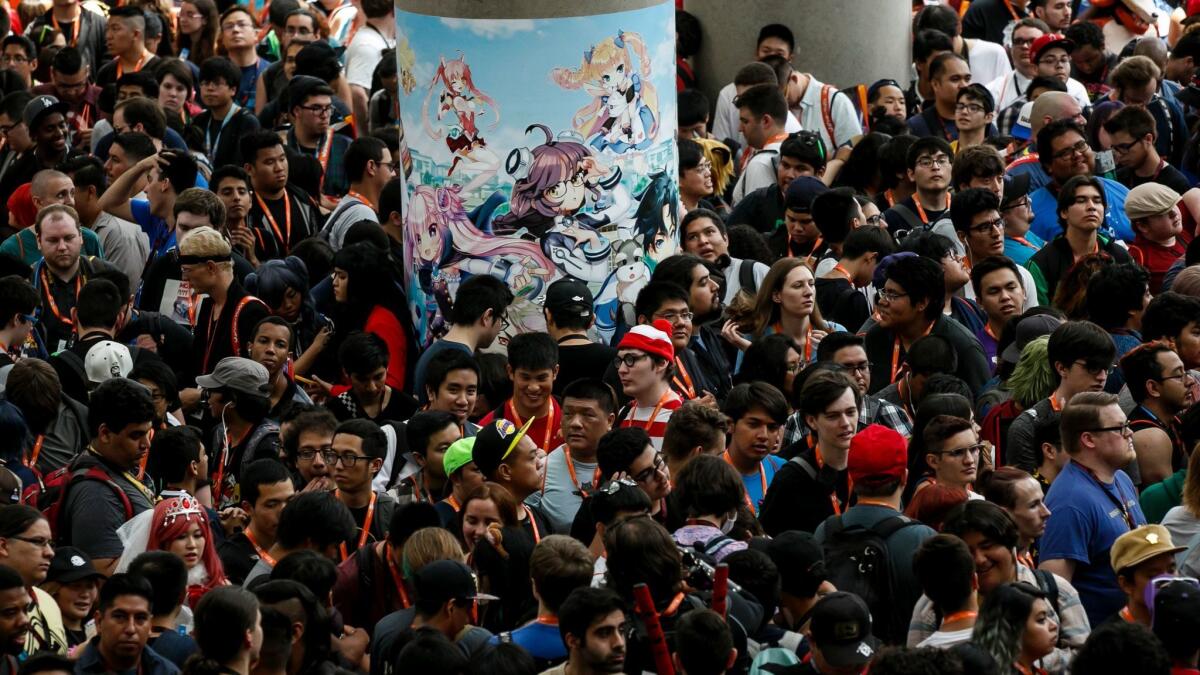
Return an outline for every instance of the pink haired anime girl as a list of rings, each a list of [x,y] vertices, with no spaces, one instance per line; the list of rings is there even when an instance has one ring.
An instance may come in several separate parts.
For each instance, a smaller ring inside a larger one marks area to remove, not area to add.
[[[438,96],[436,118],[440,123],[447,114],[452,115],[445,133],[445,142],[453,157],[447,176],[453,176],[461,160],[477,174],[466,186],[464,191],[469,192],[494,176],[499,167],[499,159],[487,146],[485,139],[480,134],[475,118],[486,113],[487,106],[493,110],[494,118],[489,128],[496,129],[500,119],[500,109],[493,99],[474,85],[470,67],[465,61],[465,56],[460,52],[459,58],[447,62],[442,56],[437,70],[430,84],[422,105],[422,120],[426,133],[435,140],[442,137],[443,130],[433,128],[430,123],[429,108],[435,87],[440,83],[443,87]]]
[[[410,298],[418,299],[414,292],[418,287],[424,295],[424,309],[415,316],[417,330],[425,336],[426,344],[436,337],[440,324],[437,311],[448,306],[450,295],[461,280],[473,275],[488,274],[505,281],[516,296],[531,299],[538,297],[553,278],[556,268],[537,243],[513,237],[494,236],[477,229],[467,215],[459,193],[464,189],[456,185],[437,188],[420,185],[415,187],[404,230],[404,244],[408,266],[417,283],[409,283]]]
[[[554,68],[549,75],[561,87],[572,90],[582,88],[594,97],[593,101],[576,112],[573,122],[574,128],[585,137],[590,145],[598,150],[608,149],[619,154],[631,149],[644,150],[650,146],[658,129],[658,102],[655,88],[649,81],[651,66],[645,43],[639,34],[618,31],[617,35],[606,39],[586,51],[579,69]],[[635,72],[630,50],[636,54],[640,68]]]

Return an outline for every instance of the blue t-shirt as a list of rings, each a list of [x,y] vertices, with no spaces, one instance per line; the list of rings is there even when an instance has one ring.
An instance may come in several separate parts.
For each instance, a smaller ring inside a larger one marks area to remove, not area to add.
[[[149,201],[142,199],[135,199],[130,201],[130,209],[134,220],[149,237],[151,258],[155,258],[176,246],[176,237],[174,229],[169,226],[166,220],[151,213]]]
[[[1049,489],[1045,502],[1051,514],[1038,547],[1041,561],[1060,559],[1073,561],[1076,567],[1070,582],[1077,590],[1091,625],[1097,626],[1116,613],[1126,604],[1126,597],[1119,587],[1110,562],[1110,547],[1117,538],[1131,529],[1124,513],[1127,513],[1136,527],[1147,523],[1139,504],[1137,492],[1126,473],[1118,469],[1111,484],[1102,484],[1075,462],[1069,461]]]
[[[758,514],[765,494],[763,479],[765,475],[765,484],[769,487],[779,469],[785,464],[785,460],[775,455],[768,455],[761,464],[762,472],[756,471],[751,474],[741,476],[749,499],[754,508],[755,513]]]
[[[1125,211],[1125,200],[1129,190],[1123,185],[1107,178],[1099,177],[1104,189],[1107,205],[1104,224],[1100,227],[1100,233],[1110,238],[1117,238],[1130,244],[1134,239],[1134,232]],[[1034,215],[1030,231],[1048,242],[1062,233],[1063,229],[1058,220],[1057,197],[1050,192],[1048,188],[1044,187],[1031,192],[1029,198]]]
[[[1033,255],[1045,245],[1045,242],[1030,229],[1023,238],[1027,242],[1033,246],[1032,248],[1008,237],[1004,238],[1004,255],[1013,260],[1016,264],[1024,266]]]
[[[511,631],[512,642],[526,650],[534,659],[549,661],[564,661],[567,657],[567,651],[557,625],[549,625],[535,621]],[[499,644],[499,636],[493,636],[488,642],[493,645]]]

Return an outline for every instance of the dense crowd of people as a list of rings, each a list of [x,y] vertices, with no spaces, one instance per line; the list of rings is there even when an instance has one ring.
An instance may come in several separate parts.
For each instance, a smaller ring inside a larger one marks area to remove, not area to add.
[[[1200,209],[1200,3],[1157,0],[982,0],[912,3],[912,80],[825,84],[806,71],[799,15],[764,26],[737,75],[712,100],[699,89],[692,57],[721,31],[677,10],[678,253],[657,261],[612,340],[598,339],[593,287],[567,275],[538,292],[546,330],[500,337],[519,288],[510,277],[469,273],[442,305],[430,345],[418,340],[406,282],[406,171],[399,120],[396,24],[392,0],[272,0],[262,7],[223,0],[22,0],[0,14],[0,613],[0,673],[261,674],[735,674],[1126,673],[1200,675]]]

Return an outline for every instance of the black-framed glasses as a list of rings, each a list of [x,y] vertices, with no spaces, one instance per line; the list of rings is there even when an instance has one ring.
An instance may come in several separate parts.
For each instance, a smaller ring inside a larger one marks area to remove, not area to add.
[[[1004,222],[1002,218],[998,218],[994,220],[978,224],[969,228],[969,232],[976,234],[984,234],[994,230],[1002,231],[1004,228]]]
[[[1125,155],[1135,146],[1142,142],[1142,139],[1137,140],[1126,143],[1112,143],[1109,148],[1116,154]]]
[[[35,537],[13,536],[9,539],[15,539],[26,543],[40,549],[47,548],[52,548],[53,540],[47,537]]]
[[[1069,147],[1055,152],[1052,156],[1055,161],[1069,158],[1076,154],[1086,154],[1090,148],[1086,140],[1082,140]]]
[[[299,450],[297,454],[298,458],[306,461],[310,461],[314,459],[318,453],[327,464],[332,464],[336,461],[338,457],[337,453],[327,446],[320,449],[308,448]]]
[[[1127,419],[1123,424],[1114,426],[1086,429],[1084,430],[1091,433],[1097,433],[1116,432],[1123,436],[1132,435],[1132,428],[1130,423]]]
[[[1173,375],[1169,375],[1163,376],[1159,378],[1153,378],[1159,382],[1165,382],[1169,380],[1175,379],[1179,379],[1182,383],[1187,376],[1186,372]]]
[[[308,105],[300,106],[301,109],[311,112],[315,115],[322,116],[331,114],[335,106],[331,105]]]
[[[347,452],[339,454],[331,451],[332,458],[325,460],[332,466],[340,461],[346,468],[353,468],[359,461],[364,460],[369,462],[372,458],[365,455],[361,455],[351,452]]]
[[[950,166],[951,162],[950,158],[944,155],[940,155],[936,157],[922,157],[916,160],[916,166],[926,169],[936,166],[944,168]]]
[[[958,103],[955,107],[955,112],[966,112],[970,114],[976,114],[985,112],[984,106],[974,103]]]
[[[654,475],[662,470],[665,465],[665,461],[660,452],[655,452],[654,459],[652,465],[641,471],[632,477],[637,483],[644,483],[649,481]]]
[[[843,364],[842,366],[847,372],[854,373],[867,373],[870,369],[870,362],[864,362],[849,364]]]
[[[1029,204],[1028,196],[1023,196],[1009,205],[1003,206],[998,210],[1002,213],[1006,213],[1014,209],[1027,207]]]
[[[956,459],[961,459],[968,453],[974,456],[978,456],[985,448],[985,444],[981,442],[968,446],[940,451],[935,454],[942,456],[947,456]]]
[[[639,361],[646,358],[650,358],[649,354],[642,353],[640,354],[627,354],[623,356],[618,355],[613,361],[614,368],[618,368],[622,365],[631,368]]]

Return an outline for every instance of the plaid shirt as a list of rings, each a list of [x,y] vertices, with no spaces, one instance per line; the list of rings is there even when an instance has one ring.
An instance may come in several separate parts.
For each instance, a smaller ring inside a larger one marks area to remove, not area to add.
[[[1050,613],[1059,626],[1058,643],[1054,651],[1042,659],[1042,666],[1048,673],[1055,675],[1067,672],[1067,668],[1076,650],[1082,646],[1090,632],[1090,624],[1086,613],[1079,599],[1078,593],[1071,583],[1061,577],[1055,577],[1058,588],[1058,606],[1062,616],[1055,615],[1054,602],[1050,603]],[[927,596],[922,595],[915,605],[907,637],[907,646],[914,647],[938,629],[939,623],[935,608]],[[1033,570],[1023,564],[1017,563],[1017,580],[1040,588]]]
[[[349,183],[345,168],[345,154],[351,142],[350,137],[335,131],[331,137],[332,146],[329,152],[328,161],[324,168],[325,173],[321,193],[340,198],[349,190]],[[287,132],[286,141],[287,148],[298,153],[311,156],[320,159],[322,147],[314,149],[302,148],[299,144],[293,128]],[[323,137],[319,142],[322,146],[326,142]]]
[[[885,400],[873,397],[866,397],[863,402],[858,421],[858,432],[871,424],[878,424],[895,430],[907,439],[912,436],[912,423],[903,409]],[[804,422],[802,413],[797,411],[788,418],[785,424],[781,447],[785,448],[808,437],[810,431]]]

